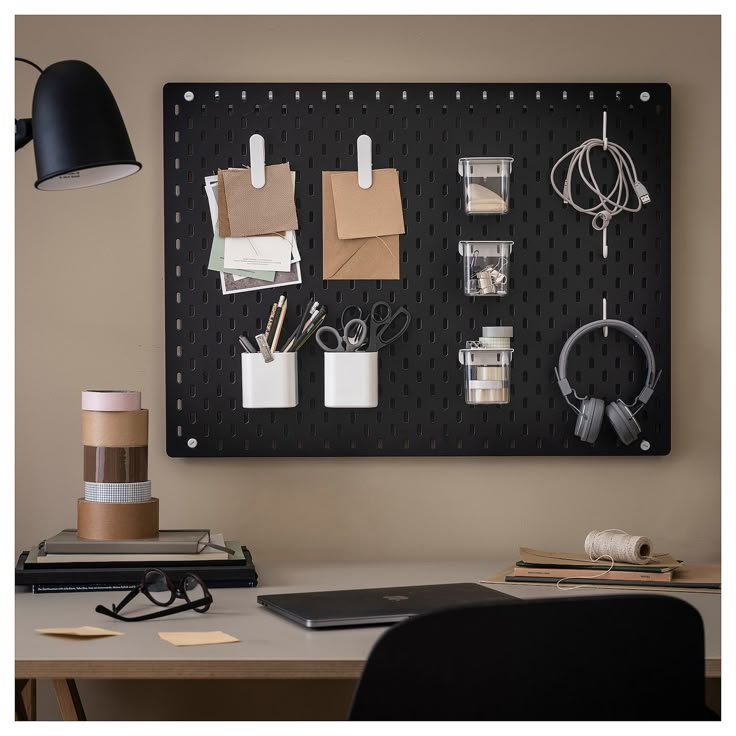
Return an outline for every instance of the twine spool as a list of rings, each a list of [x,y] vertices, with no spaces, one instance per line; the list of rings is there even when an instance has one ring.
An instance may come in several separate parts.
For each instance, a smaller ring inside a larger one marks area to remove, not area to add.
[[[587,535],[585,542],[585,552],[593,562],[604,558],[616,562],[621,562],[640,565],[649,562],[652,558],[652,548],[651,541],[648,537],[631,535],[621,530],[612,529],[602,531],[594,530]]]

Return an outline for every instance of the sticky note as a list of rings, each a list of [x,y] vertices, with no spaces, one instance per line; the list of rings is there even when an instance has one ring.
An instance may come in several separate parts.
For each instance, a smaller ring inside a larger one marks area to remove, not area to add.
[[[211,631],[205,632],[202,631],[198,632],[159,632],[159,637],[163,640],[176,646],[191,646],[240,642],[239,639],[221,631]]]
[[[83,638],[113,636],[123,635],[123,632],[115,631],[93,626],[82,626],[74,628],[54,628],[36,629],[35,632],[47,635],[65,636]]]

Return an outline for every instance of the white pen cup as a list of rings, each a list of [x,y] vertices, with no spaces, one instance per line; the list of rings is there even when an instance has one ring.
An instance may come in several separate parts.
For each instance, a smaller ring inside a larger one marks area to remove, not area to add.
[[[330,408],[375,408],[378,404],[378,352],[324,352],[324,406]]]
[[[242,376],[242,398],[243,408],[249,409],[266,408],[292,408],[298,406],[298,364],[296,352],[273,353],[273,361],[266,362],[261,353],[245,353],[241,354]]]

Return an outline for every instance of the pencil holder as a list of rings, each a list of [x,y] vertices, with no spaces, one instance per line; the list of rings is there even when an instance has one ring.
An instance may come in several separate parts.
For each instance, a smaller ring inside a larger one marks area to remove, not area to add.
[[[298,406],[298,370],[297,353],[273,353],[273,361],[266,362],[260,353],[245,353],[241,355],[242,364],[243,408],[292,408]]]
[[[509,264],[513,241],[459,241],[459,251],[463,259],[463,270],[464,292],[467,296],[493,296],[502,297],[508,293],[509,283]]]
[[[470,215],[479,214],[503,214],[508,213],[510,206],[510,177],[512,169],[513,158],[505,157],[470,157],[459,159],[458,172],[463,177],[465,213]]]
[[[378,352],[325,352],[324,357],[325,374],[324,379],[324,406],[334,408],[372,408],[378,406]]]

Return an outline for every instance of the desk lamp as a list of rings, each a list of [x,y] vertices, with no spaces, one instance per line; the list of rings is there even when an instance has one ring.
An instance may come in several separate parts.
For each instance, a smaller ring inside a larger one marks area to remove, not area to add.
[[[37,174],[36,189],[54,191],[82,188],[112,181],[132,175],[141,169],[141,164],[136,160],[125,125],[113,94],[99,73],[87,63],[75,60],[57,62],[43,69],[33,62],[16,56],[16,60],[35,67],[41,74],[34,90],[31,119],[16,119],[15,148],[16,152],[33,139]]]

